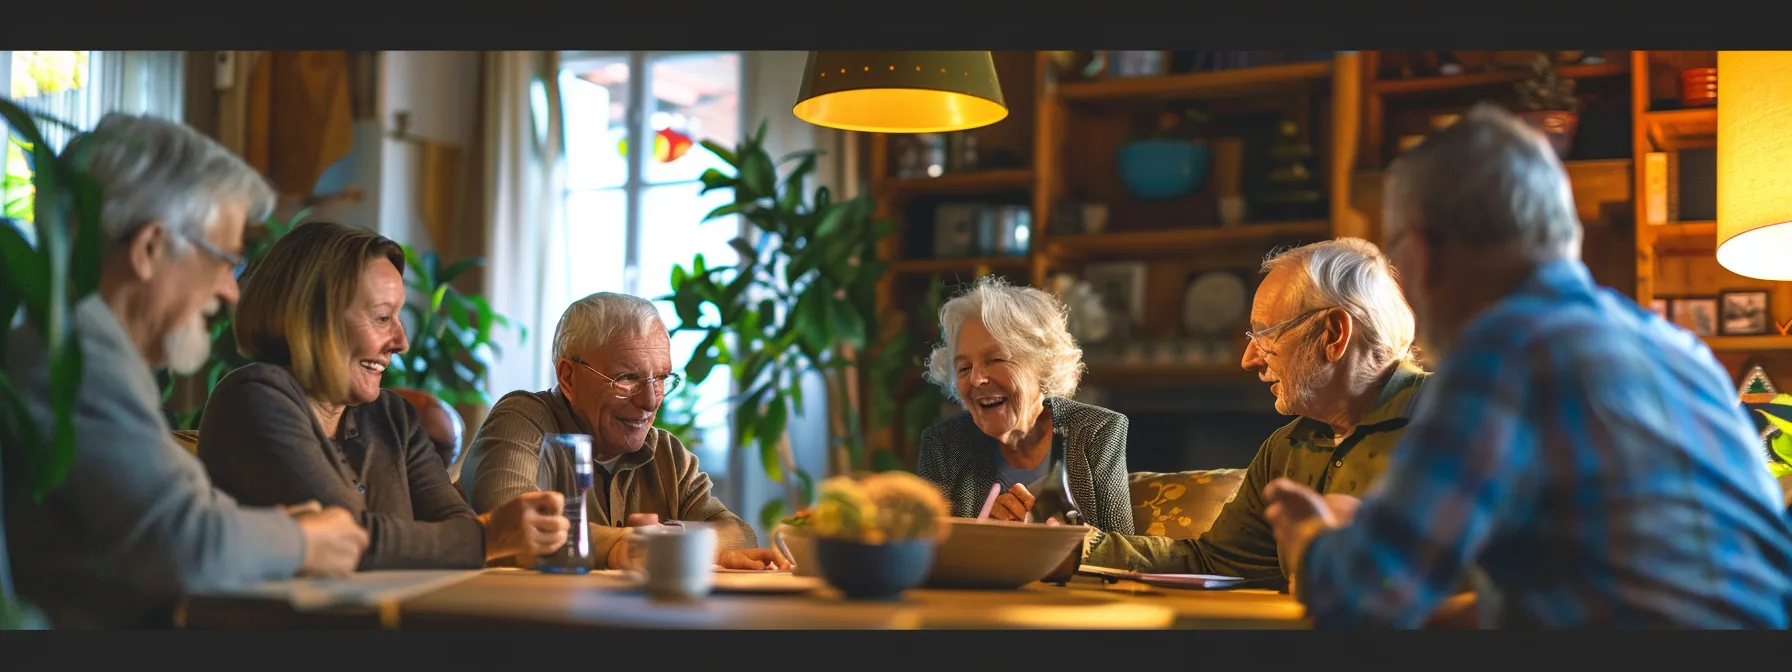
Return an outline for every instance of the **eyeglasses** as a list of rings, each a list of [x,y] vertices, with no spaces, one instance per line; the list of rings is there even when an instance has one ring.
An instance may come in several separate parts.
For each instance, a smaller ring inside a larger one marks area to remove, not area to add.
[[[615,379],[605,375],[577,357],[568,357],[567,359],[585,368],[609,381],[617,398],[631,398],[642,390],[642,383],[651,381],[661,397],[671,393],[678,388],[683,379],[677,372],[670,372],[662,376],[643,379],[627,374]]]
[[[1310,310],[1287,320],[1261,330],[1245,332],[1247,343],[1251,343],[1260,338],[1272,338],[1278,333],[1313,315],[1330,310],[1333,306],[1327,306]]]
[[[171,235],[179,237],[192,243],[203,252],[227,265],[232,271],[233,277],[239,279],[246,270],[248,259],[244,256],[227,252],[201,237],[188,234],[177,227],[163,225],[165,230]],[[139,225],[121,237],[121,241],[129,239],[143,225]]]

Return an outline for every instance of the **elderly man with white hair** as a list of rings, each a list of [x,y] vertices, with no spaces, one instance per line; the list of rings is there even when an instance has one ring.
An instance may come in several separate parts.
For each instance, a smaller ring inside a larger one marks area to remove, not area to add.
[[[1353,511],[1338,511],[1300,478],[1276,480],[1263,493],[1278,544],[1293,567],[1294,591],[1318,627],[1413,627],[1439,602],[1473,563],[1488,576],[1483,623],[1516,628],[1787,628],[1792,600],[1792,530],[1729,377],[1703,342],[1594,280],[1579,258],[1581,229],[1564,169],[1542,135],[1502,109],[1484,105],[1399,158],[1387,173],[1384,225],[1406,294],[1416,307],[1420,341],[1439,358],[1435,376],[1378,483]]]
[[[788,567],[788,561],[772,549],[758,547],[753,528],[713,496],[711,480],[676,436],[652,425],[664,398],[679,386],[682,377],[672,370],[670,338],[657,308],[645,298],[600,291],[570,304],[557,325],[552,348],[557,385],[545,391],[512,391],[495,404],[472,441],[459,481],[474,509],[483,515],[538,487],[538,469],[564,496],[576,495],[572,467],[555,458],[542,465],[542,438],[556,434],[591,435],[595,482],[584,502],[594,569],[633,569],[639,560],[630,551],[629,528],[674,520],[712,523],[718,532],[718,564],[733,569]]]
[[[1010,286],[996,276],[985,276],[939,309],[943,341],[929,356],[927,377],[967,409],[922,431],[917,474],[943,489],[957,517],[976,517],[984,512],[998,520],[1028,521],[1040,498],[1045,500],[1033,522],[1063,521],[1062,511],[1073,510],[1093,528],[1124,534],[1133,530],[1125,453],[1128,421],[1121,413],[1071,400],[1083,372],[1082,353],[1066,329],[1066,307],[1050,294],[1036,288]],[[1062,464],[1062,472],[1052,473],[1053,464]]]
[[[1372,244],[1360,239],[1345,238],[1293,248],[1271,256],[1263,265],[1265,276],[1255,292],[1241,365],[1271,386],[1277,412],[1297,417],[1264,440],[1234,498],[1226,503],[1209,531],[1193,539],[1103,534],[1092,537],[1083,562],[1088,565],[1162,573],[1214,574],[1277,582],[1285,577],[1285,559],[1265,515],[1264,487],[1276,479],[1291,479],[1326,495],[1341,506],[1370,489],[1384,469],[1408,422],[1415,397],[1429,376],[1413,362],[1414,316],[1399,288],[1389,260]]]
[[[152,366],[189,374],[207,362],[211,345],[205,318],[238,298],[236,278],[247,218],[266,216],[275,198],[264,180],[239,159],[189,127],[153,118],[109,114],[69,152],[102,188],[100,281],[97,294],[80,302],[71,315],[85,360],[74,417],[75,459],[65,482],[39,503],[7,493],[5,531],[20,595],[44,609],[53,627],[78,629],[171,626],[175,600],[184,594],[294,576],[298,573],[341,574],[353,571],[368,542],[368,535],[344,509],[297,502],[286,508],[246,508],[213,487],[199,459],[175,442],[163,417]],[[49,355],[42,336],[27,326],[12,333],[5,362],[33,417],[45,428],[51,423]]]

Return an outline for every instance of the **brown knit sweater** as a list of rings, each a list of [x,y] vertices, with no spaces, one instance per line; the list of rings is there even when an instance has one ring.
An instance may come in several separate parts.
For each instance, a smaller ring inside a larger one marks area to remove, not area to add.
[[[757,547],[754,529],[712,495],[712,481],[699,467],[697,459],[672,434],[653,427],[642,449],[625,455],[614,465],[614,474],[599,464],[595,468],[594,496],[587,499],[586,512],[595,569],[606,569],[609,550],[628,532],[625,523],[628,514],[652,513],[664,520],[708,522],[716,526],[721,550]],[[460,486],[477,512],[484,513],[525,492],[537,490],[538,467],[554,489],[567,494],[573,490],[573,471],[562,456],[551,455],[546,467],[540,466],[541,442],[545,435],[563,433],[594,434],[573,412],[557,388],[538,392],[518,391],[505,395],[491,410],[478,431],[463,462]]]

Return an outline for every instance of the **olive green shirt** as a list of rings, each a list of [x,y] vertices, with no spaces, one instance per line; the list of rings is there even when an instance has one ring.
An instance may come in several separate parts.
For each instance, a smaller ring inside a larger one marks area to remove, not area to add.
[[[1261,446],[1235,496],[1225,504],[1209,531],[1193,539],[1099,533],[1091,535],[1082,564],[1153,573],[1218,574],[1255,580],[1286,577],[1272,529],[1264,515],[1266,504],[1261,493],[1268,483],[1282,476],[1307,485],[1322,493],[1362,497],[1386,467],[1391,449],[1398,443],[1409,421],[1416,393],[1429,375],[1414,364],[1402,362],[1382,387],[1377,403],[1350,434],[1337,441],[1329,424],[1302,417],[1275,431]]]

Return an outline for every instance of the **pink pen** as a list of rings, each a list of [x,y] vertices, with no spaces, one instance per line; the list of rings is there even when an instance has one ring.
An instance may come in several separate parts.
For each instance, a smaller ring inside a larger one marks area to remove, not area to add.
[[[1001,482],[992,484],[990,491],[977,519],[982,520],[987,519],[991,511],[996,500],[1002,492]]]

